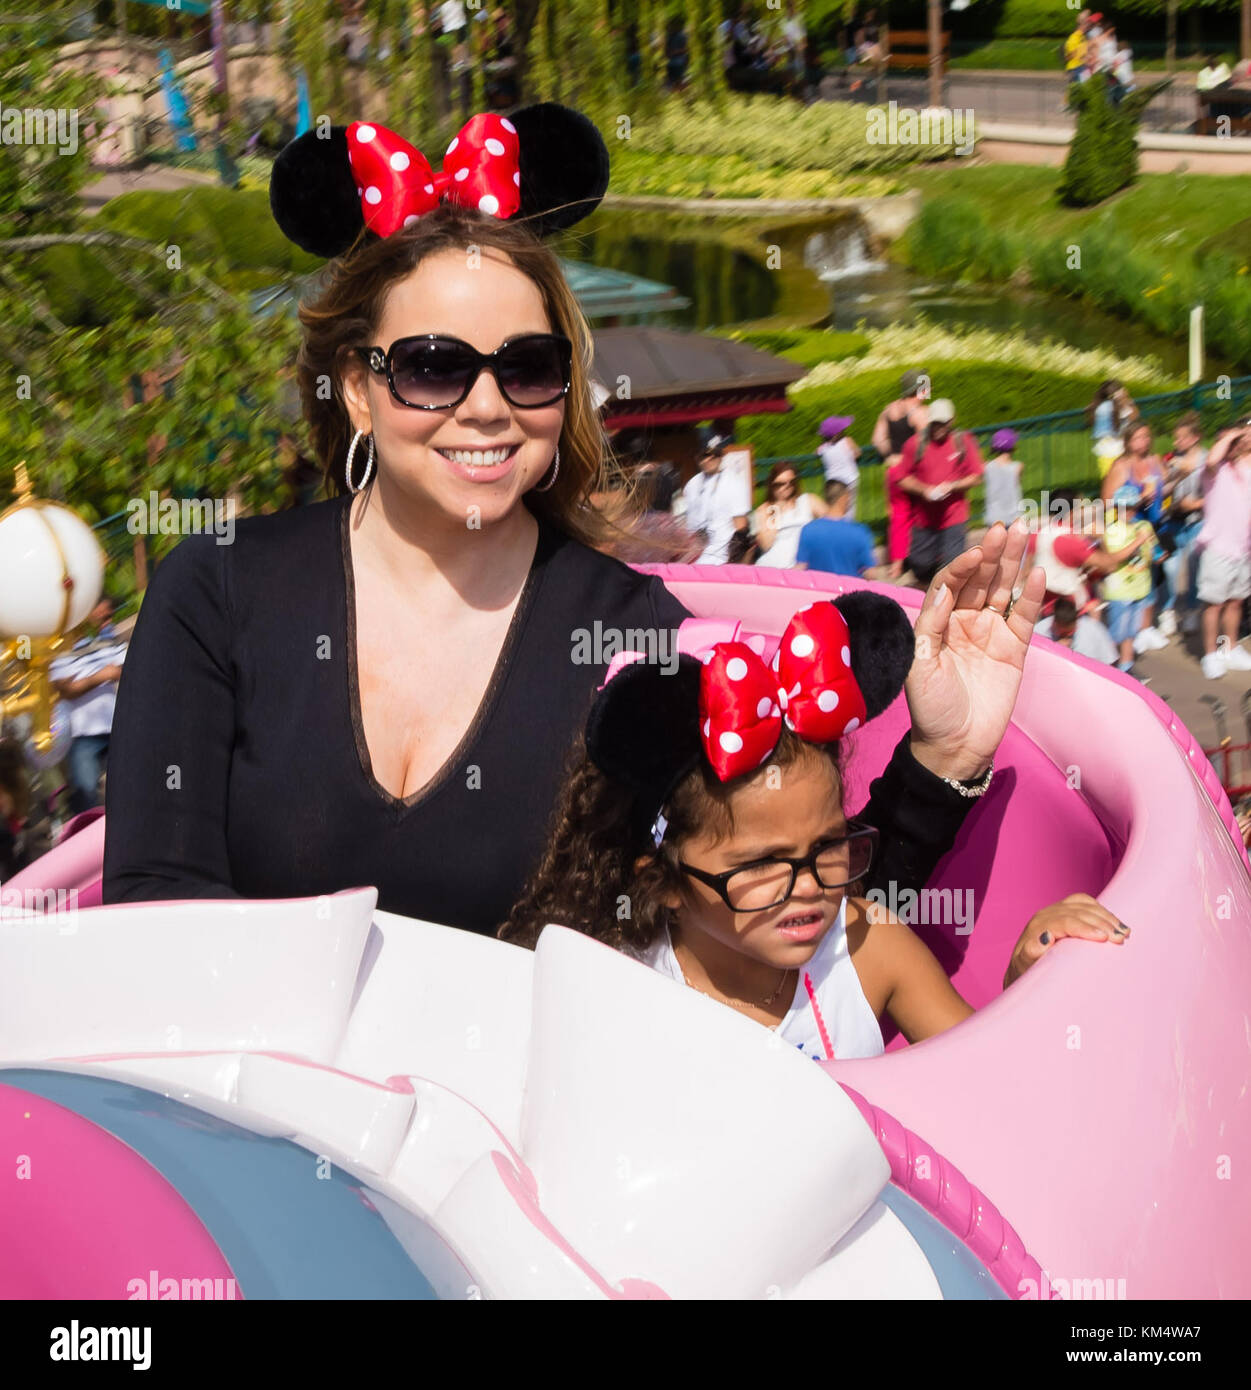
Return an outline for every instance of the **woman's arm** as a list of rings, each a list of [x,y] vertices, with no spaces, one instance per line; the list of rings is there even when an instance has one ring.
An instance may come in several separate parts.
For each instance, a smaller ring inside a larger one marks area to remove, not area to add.
[[[235,675],[230,653],[232,624],[225,589],[226,548],[207,535],[187,538],[162,561],[145,596],[123,669],[110,739],[103,894],[105,903],[191,897],[235,897],[227,852],[226,807],[235,728]]]
[[[884,409],[879,415],[871,437],[871,442],[882,458],[886,460],[893,456],[891,451],[886,413]]]
[[[756,510],[755,516],[756,522],[756,539],[762,551],[770,549],[776,538],[776,528],[771,519],[773,508],[772,504],[765,503],[760,505]]]
[[[1101,489],[1101,500],[1106,504],[1110,503],[1115,493],[1125,483],[1128,472],[1128,466],[1124,461],[1124,455],[1112,463]]]
[[[892,882],[899,893],[908,888],[918,892],[930,879],[939,862],[951,848],[960,829],[978,799],[966,797],[916,760],[911,751],[911,731],[902,736],[885,770],[870,786],[868,802],[855,819],[878,830],[878,849],[864,882],[865,892],[877,889],[888,893]]]

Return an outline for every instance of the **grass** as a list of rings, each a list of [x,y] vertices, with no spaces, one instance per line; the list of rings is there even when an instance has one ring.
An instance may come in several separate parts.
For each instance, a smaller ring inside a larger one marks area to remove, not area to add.
[[[1193,248],[1251,215],[1251,179],[1244,174],[1142,174],[1134,185],[1094,208],[1070,208],[1060,205],[1055,197],[1060,171],[1043,166],[1007,165],[959,166],[936,169],[913,168],[899,175],[904,185],[921,190],[923,197],[956,194],[977,204],[992,225],[1010,233],[1037,234],[1048,239],[1103,224],[1119,228],[1136,249]]]
[[[1060,53],[1061,38],[1005,38],[991,40],[950,60],[949,68],[961,70],[1057,72],[1061,70]],[[1134,68],[1139,71],[1166,71],[1164,55],[1134,57]],[[1175,71],[1197,71],[1205,65],[1203,55],[1177,57],[1174,67]]]
[[[1059,171],[1018,166],[953,169],[937,177],[934,171],[912,170],[906,180],[925,195],[922,214],[891,252],[899,261],[926,275],[996,284],[1026,284],[1094,306],[1178,340],[1185,340],[1191,307],[1202,302],[1207,308],[1207,333],[1213,354],[1240,367],[1251,367],[1251,246],[1240,229],[1251,225],[1251,180],[1244,175],[1143,174],[1135,184],[1092,208],[1065,208],[1055,200]]]

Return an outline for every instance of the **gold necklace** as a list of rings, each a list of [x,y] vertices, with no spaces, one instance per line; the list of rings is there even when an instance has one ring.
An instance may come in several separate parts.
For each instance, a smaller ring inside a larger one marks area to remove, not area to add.
[[[712,994],[698,986],[692,985],[675,950],[674,957],[678,964],[684,983],[708,997],[736,1008],[744,1009],[768,1007],[776,1001],[791,972],[791,968],[784,968],[781,979],[770,995],[759,1003],[735,999],[729,996]]]

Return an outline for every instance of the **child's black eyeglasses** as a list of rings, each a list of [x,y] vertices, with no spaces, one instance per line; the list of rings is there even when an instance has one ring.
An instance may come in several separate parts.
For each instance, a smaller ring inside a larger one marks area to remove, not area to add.
[[[724,873],[712,874],[679,860],[679,866],[685,873],[714,889],[731,910],[737,912],[756,912],[779,906],[792,897],[800,870],[808,869],[823,888],[832,889],[848,886],[863,877],[871,864],[878,842],[878,831],[872,827],[855,824],[847,835],[820,842],[808,856],[799,859],[769,858],[739,866]]]
[[[553,405],[570,390],[572,345],[568,338],[554,334],[529,334],[510,339],[489,355],[460,340],[449,336],[429,334],[397,339],[387,351],[377,346],[355,348],[373,372],[386,376],[391,394],[399,404],[420,410],[452,409],[466,399],[482,370],[491,371],[504,398],[515,408],[530,409]]]

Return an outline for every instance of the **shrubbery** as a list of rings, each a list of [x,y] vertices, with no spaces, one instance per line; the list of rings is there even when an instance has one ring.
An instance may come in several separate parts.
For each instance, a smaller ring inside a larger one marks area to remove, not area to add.
[[[774,97],[731,95],[721,107],[671,97],[654,112],[640,115],[612,150],[612,191],[620,193],[654,193],[672,196],[757,196],[807,198],[850,193],[872,195],[892,191],[889,179],[876,177],[918,162],[945,158],[952,153],[951,146],[869,143],[865,107],[849,103],[819,102],[807,107],[781,103]],[[859,182],[848,186],[848,176],[856,176]]]
[[[870,350],[871,339],[867,333],[797,329],[793,330],[759,330],[741,331],[731,330],[725,335],[760,349],[786,358],[806,367],[813,367],[823,362],[861,357]]]
[[[1251,365],[1251,241],[1245,221],[1209,239],[1193,258],[1166,249],[1144,249],[1121,227],[1105,220],[1055,236],[1040,238],[1034,228],[1015,231],[992,227],[978,204],[957,194],[928,198],[900,247],[908,264],[925,274],[999,283],[1017,276],[1044,290],[1077,299],[1140,322],[1173,339],[1185,334],[1190,308],[1201,301],[1206,307],[1208,340],[1221,357]],[[1076,243],[1081,261],[1074,262],[1070,248]]]
[[[1061,201],[1072,206],[1088,206],[1098,203],[1133,182],[1138,172],[1137,128],[1143,111],[1155,95],[1171,84],[1169,79],[1129,93],[1118,102],[1112,102],[1110,83],[1104,74],[1097,73],[1085,81],[1073,84],[1068,89],[1068,104],[1077,110],[1077,124],[1062,173],[1058,190]]]
[[[323,263],[301,251],[283,235],[272,218],[266,191],[235,189],[206,185],[179,193],[135,191],[110,200],[97,215],[97,225],[162,245],[179,245],[184,262],[193,257],[203,262],[220,259],[233,269],[266,269],[279,273],[307,273]]]

